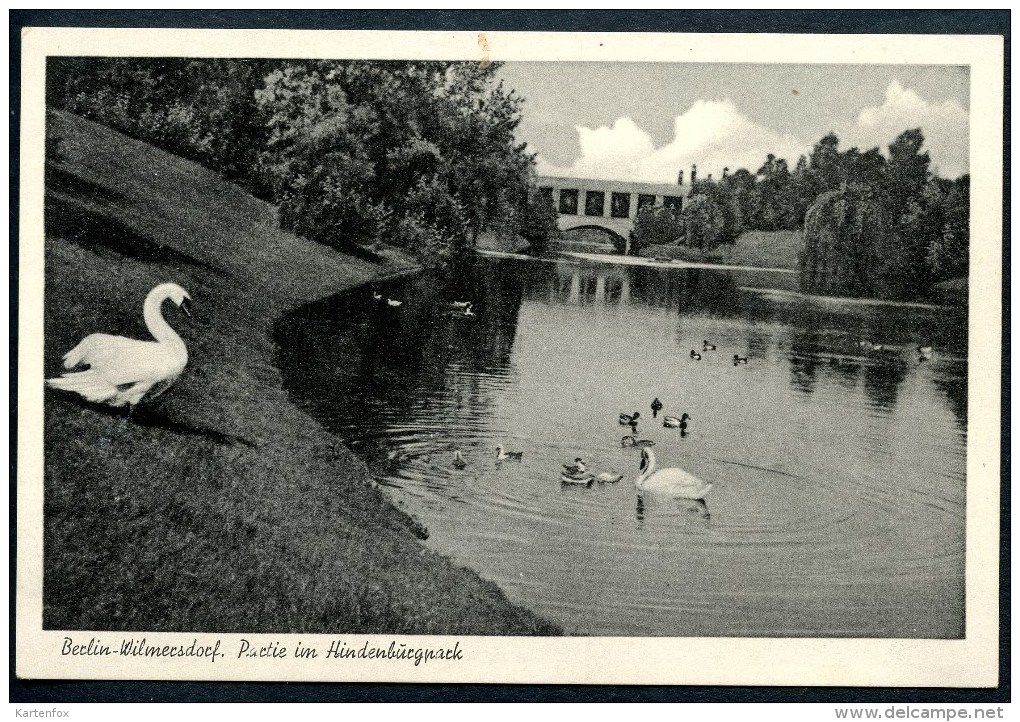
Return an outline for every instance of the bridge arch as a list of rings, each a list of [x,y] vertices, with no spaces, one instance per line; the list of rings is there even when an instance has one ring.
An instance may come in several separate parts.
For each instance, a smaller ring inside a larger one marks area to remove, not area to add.
[[[596,231],[606,236],[608,241],[617,240],[621,243],[626,243],[626,236],[607,225],[596,223],[586,223],[572,226],[566,229],[562,229],[563,234],[570,233],[574,231]]]

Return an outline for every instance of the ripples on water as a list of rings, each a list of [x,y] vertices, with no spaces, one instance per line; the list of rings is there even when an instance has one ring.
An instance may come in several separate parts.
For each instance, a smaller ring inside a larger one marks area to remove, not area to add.
[[[511,598],[561,623],[569,632],[597,635],[959,637],[963,634],[966,413],[966,316],[964,310],[814,299],[753,288],[789,284],[790,277],[770,274],[481,260],[444,278],[423,275],[379,287],[383,294],[405,301],[399,309],[378,305],[367,290],[305,308],[279,326],[280,364],[293,397],[364,458],[395,501],[427,525],[432,547],[500,584]],[[680,466],[717,484],[703,504],[636,495],[639,450],[621,447],[620,412],[641,411],[638,436],[654,440],[659,466]],[[624,473],[621,483],[574,487],[559,483],[561,465],[582,455],[591,470]],[[666,414],[692,416],[687,436],[651,418],[650,401],[660,397]],[[474,300],[475,318],[452,313],[450,300]],[[494,447],[501,443],[525,458],[497,463]],[[915,348],[934,344],[935,358],[919,362]],[[866,354],[857,343],[862,337],[887,348]],[[462,470],[453,466],[453,449],[460,449],[468,463]],[[751,358],[747,365],[733,366],[733,353]],[[703,339],[719,348],[702,352]]]

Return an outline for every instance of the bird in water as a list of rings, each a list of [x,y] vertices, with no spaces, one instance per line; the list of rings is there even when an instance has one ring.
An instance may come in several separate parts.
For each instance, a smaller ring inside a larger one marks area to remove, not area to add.
[[[636,425],[639,419],[640,414],[637,410],[632,414],[619,413],[619,425]]]
[[[190,317],[191,296],[177,283],[161,283],[150,291],[143,304],[143,317],[147,328],[155,340],[145,341],[98,333],[88,335],[63,357],[64,368],[69,370],[83,365],[89,368],[46,380],[49,387],[76,393],[89,401],[116,407],[128,407],[131,412],[143,398],[154,399],[173,385],[187,365],[188,355],[185,343],[162,316],[162,304],[168,298]]]
[[[454,451],[454,459],[452,463],[453,466],[458,469],[463,469],[467,466],[467,462],[464,459],[461,451],[459,449]]]
[[[651,446],[655,444],[654,440],[645,439],[638,439],[633,435],[624,435],[621,440],[621,446],[625,448],[628,447],[637,447],[639,448],[647,446]]]
[[[717,346],[714,344],[710,344],[707,340],[703,340],[703,351],[716,350]]]
[[[931,359],[933,354],[933,348],[931,345],[923,346],[918,344],[917,349],[919,355],[918,360],[920,362]]]
[[[746,356],[742,357],[737,354],[734,354],[733,361],[734,366],[741,364],[741,363],[746,364],[748,363],[748,357]]]
[[[496,446],[496,455],[497,461],[502,461],[507,459],[511,459],[521,461],[523,457],[523,451],[505,451],[504,446],[501,444]]]
[[[379,301],[383,300],[383,296],[379,293],[377,291],[373,291],[372,296],[375,301]]]
[[[595,479],[600,483],[616,483],[622,480],[624,476],[623,474],[617,474],[609,472],[603,472],[595,475]]]
[[[403,302],[398,300],[387,298],[386,301],[387,305],[391,307],[400,307]]]
[[[687,421],[692,418],[687,413],[683,413],[681,418],[670,416],[664,416],[663,422],[663,426],[669,428],[678,428],[684,431],[687,429]]]
[[[635,480],[635,487],[640,491],[676,498],[691,499],[703,499],[713,487],[712,483],[704,481],[680,468],[672,467],[656,470],[656,461],[654,453],[646,447],[642,452],[639,475]]]
[[[662,410],[663,406],[662,402],[656,397],[651,404],[651,408],[653,412],[653,418],[657,418],[657,413]]]
[[[701,354],[692,349],[690,352],[690,358],[694,360],[701,360],[702,358]]]
[[[468,301],[452,301],[450,304],[453,308],[458,309],[464,309],[471,308],[474,302]]]
[[[573,464],[564,464],[563,467],[566,473],[573,475],[578,475],[586,473],[586,465],[581,457],[576,457]]]

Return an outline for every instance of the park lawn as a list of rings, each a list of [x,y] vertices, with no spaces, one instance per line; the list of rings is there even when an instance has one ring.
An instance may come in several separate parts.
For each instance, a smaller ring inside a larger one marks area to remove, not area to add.
[[[778,268],[796,270],[798,266],[798,255],[803,246],[803,235],[801,231],[770,231],[750,230],[741,234],[732,245],[723,244],[708,252],[677,245],[651,245],[642,249],[641,255],[647,257],[667,257],[692,262],[708,262],[739,266],[749,266],[763,268]]]
[[[767,231],[753,230],[742,233],[727,254],[725,262],[734,265],[791,269],[795,270],[798,266],[798,255],[803,247],[803,231]]]
[[[194,298],[192,321],[165,303],[164,314],[188,344],[190,363],[177,385],[130,420],[49,389],[45,393],[45,461],[43,626],[48,629],[259,632],[478,634],[559,634],[558,628],[507,600],[499,588],[422,545],[423,527],[391,505],[374,484],[367,466],[289,401],[274,363],[273,323],[284,314],[308,302],[416,267],[410,260],[389,251],[384,262],[357,259],[279,230],[273,208],[204,168],[71,114],[50,112],[47,131],[58,154],[47,167],[45,261],[44,359],[47,378],[59,373],[61,356],[86,334],[98,331],[147,339],[140,308],[147,291],[161,281],[176,281]]]

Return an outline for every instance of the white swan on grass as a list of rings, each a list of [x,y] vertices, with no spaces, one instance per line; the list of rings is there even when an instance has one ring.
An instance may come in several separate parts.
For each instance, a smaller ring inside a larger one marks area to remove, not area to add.
[[[45,381],[50,387],[76,393],[90,401],[117,407],[129,406],[132,410],[146,395],[151,400],[171,387],[183,371],[188,361],[187,348],[183,341],[162,316],[161,308],[163,301],[170,299],[189,316],[190,295],[176,283],[162,283],[153,288],[146,297],[143,308],[143,318],[155,341],[143,341],[124,337],[98,333],[87,336],[62,358],[66,370],[85,365],[87,369],[66,374]]]
[[[706,482],[680,468],[671,467],[656,471],[656,461],[654,453],[648,448],[642,448],[640,467],[641,472],[635,481],[635,486],[639,491],[652,493],[676,498],[695,499],[703,499],[714,485],[710,482]]]

